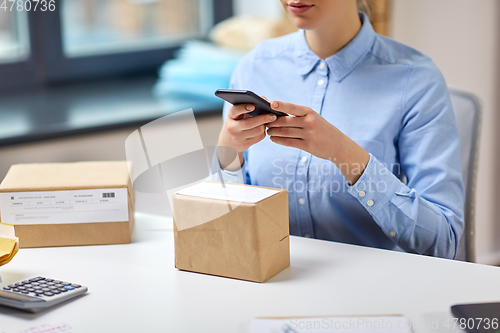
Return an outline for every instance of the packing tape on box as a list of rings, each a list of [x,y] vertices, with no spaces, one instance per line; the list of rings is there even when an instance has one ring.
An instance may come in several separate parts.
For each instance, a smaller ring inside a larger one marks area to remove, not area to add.
[[[214,220],[228,213],[237,207],[242,204],[254,204],[275,194],[279,193],[279,191],[264,188],[234,184],[210,181],[201,183],[176,191],[175,195],[179,198],[179,196],[183,196],[182,200],[176,200],[176,204],[173,213],[174,220],[179,231],[195,227]],[[190,220],[176,219],[176,214],[180,213],[185,210],[191,211]],[[199,201],[205,200],[210,200],[210,205],[205,205],[203,210],[193,211]]]

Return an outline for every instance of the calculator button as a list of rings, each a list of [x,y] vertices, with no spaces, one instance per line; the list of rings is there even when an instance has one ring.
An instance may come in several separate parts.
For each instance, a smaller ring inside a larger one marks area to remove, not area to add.
[[[51,291],[53,292],[52,293],[56,294],[60,294],[62,292],[56,289]]]
[[[49,282],[53,282],[55,280],[46,278],[45,281]]]
[[[63,281],[58,280],[54,280],[53,283],[58,284],[59,284]]]
[[[9,286],[7,286],[2,289],[7,290],[13,289]]]
[[[21,290],[25,290],[26,288],[23,286],[18,286],[17,289]]]
[[[33,286],[37,286],[41,284],[37,282],[36,282],[32,282],[31,285]]]
[[[39,286],[33,286],[33,289],[38,290],[42,288]]]
[[[12,284],[7,286],[10,288],[14,288],[17,286],[14,284]]]
[[[51,286],[56,284],[52,282],[48,282],[50,283],[47,283],[47,285]]]
[[[51,292],[46,292],[42,295],[48,296],[50,296],[48,297],[55,295]]]
[[[71,283],[66,282],[62,282],[59,284],[66,285],[71,285]]]
[[[36,277],[28,280],[28,281],[32,282],[36,282],[43,279],[42,277]]]
[[[67,292],[68,290],[69,289],[61,288],[58,290],[62,292]]]
[[[26,290],[21,290],[21,293],[26,294],[28,294],[30,292]]]
[[[42,288],[44,288],[49,287],[45,284],[40,284],[39,286]]]
[[[21,291],[17,288],[13,288],[12,291],[17,292]]]
[[[68,290],[73,290],[76,288],[72,286],[65,286],[64,288]]]
[[[27,288],[27,291],[32,292],[36,289],[33,288]]]
[[[53,290],[53,289],[57,289],[57,287],[55,286],[49,286],[48,289]]]
[[[42,288],[41,290],[45,292],[49,292],[51,290],[48,288]]]
[[[22,286],[23,284],[23,282],[19,282],[15,283],[15,286]]]
[[[60,288],[64,287],[64,285],[60,284],[56,284],[55,287]]]
[[[82,286],[77,284],[73,284],[70,286],[73,286],[75,288],[79,288]]]
[[[30,284],[24,284],[23,286],[26,288],[30,288],[33,286]]]

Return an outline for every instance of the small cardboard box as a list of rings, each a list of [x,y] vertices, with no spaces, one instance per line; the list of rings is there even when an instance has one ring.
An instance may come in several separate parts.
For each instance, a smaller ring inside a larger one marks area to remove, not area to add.
[[[2,222],[13,224],[22,248],[60,246],[119,244],[130,243],[134,217],[134,192],[130,182],[127,162],[123,161],[108,162],[47,163],[39,164],[22,164],[12,165],[0,186],[0,210]]]
[[[238,202],[221,198],[207,197],[202,193],[199,197],[195,194],[187,195],[181,191],[172,196],[174,221],[175,259],[175,267],[184,270],[251,281],[260,282],[265,281],[290,265],[288,199],[287,191],[236,184],[226,184],[226,188],[234,186],[261,191],[274,191],[274,194],[254,203],[246,202]]]

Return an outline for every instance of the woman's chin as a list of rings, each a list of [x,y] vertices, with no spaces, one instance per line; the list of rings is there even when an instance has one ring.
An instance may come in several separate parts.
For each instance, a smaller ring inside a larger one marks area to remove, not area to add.
[[[317,24],[315,24],[312,20],[300,17],[292,17],[291,20],[294,26],[298,28],[298,29],[307,30],[311,30],[315,28]]]

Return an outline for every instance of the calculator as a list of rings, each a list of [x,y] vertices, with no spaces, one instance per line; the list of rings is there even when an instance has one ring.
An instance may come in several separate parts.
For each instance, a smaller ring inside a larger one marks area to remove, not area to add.
[[[60,303],[85,293],[87,292],[88,288],[78,284],[42,277],[41,276],[8,285],[4,287],[0,292],[0,305],[16,308],[25,311],[35,313],[39,312]]]

